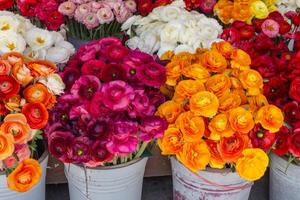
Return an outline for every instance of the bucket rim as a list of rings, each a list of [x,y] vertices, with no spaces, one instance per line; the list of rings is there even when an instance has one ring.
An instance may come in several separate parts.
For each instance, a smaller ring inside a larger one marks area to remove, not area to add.
[[[271,153],[271,157],[270,155],[271,158],[274,157],[274,159],[280,159],[282,161],[288,162],[288,158],[285,156],[280,156],[272,152]],[[300,168],[300,165],[298,165],[293,162],[291,162],[290,165],[292,165],[292,166]],[[271,162],[272,162],[272,161],[270,158]]]

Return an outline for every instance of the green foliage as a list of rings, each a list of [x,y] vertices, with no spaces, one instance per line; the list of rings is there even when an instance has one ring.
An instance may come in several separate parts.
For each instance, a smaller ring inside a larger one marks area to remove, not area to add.
[[[43,138],[43,131],[41,130],[37,130],[33,138],[29,144],[29,148],[31,152],[31,155],[35,155],[33,154],[37,152],[37,142],[38,140],[42,140]]]

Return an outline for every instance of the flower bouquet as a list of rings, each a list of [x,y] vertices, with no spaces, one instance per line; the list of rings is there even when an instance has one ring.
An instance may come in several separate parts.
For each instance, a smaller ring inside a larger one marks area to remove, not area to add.
[[[39,199],[45,199],[45,194],[40,192],[45,186],[45,180],[47,161],[47,154],[43,144],[38,140],[42,139],[42,130],[46,125],[48,121],[48,110],[52,108],[56,101],[56,95],[63,93],[64,85],[59,75],[54,72],[58,69],[55,64],[44,60],[35,60],[25,57],[21,54],[14,52],[5,54],[0,57],[0,161],[0,169],[5,172],[8,177],[7,181],[9,189],[19,192],[26,192],[36,185],[34,192],[29,194],[30,198]],[[19,199],[19,193],[9,195]],[[2,175],[0,180],[5,181],[4,176]],[[21,197],[28,197],[27,192]]]
[[[121,40],[111,37],[90,42],[81,47],[68,63],[61,75],[66,85],[65,94],[58,99],[58,103],[51,112],[48,126],[46,131],[50,153],[62,162],[73,164],[67,166],[65,171],[69,181],[73,181],[72,174],[86,183],[83,172],[81,178],[75,170],[80,170],[79,166],[90,167],[87,173],[93,173],[93,181],[100,182],[104,176],[111,181],[112,177],[106,177],[110,170],[100,176],[102,168],[95,168],[99,166],[126,166],[133,163],[133,167],[140,164],[141,159],[146,165],[146,160],[141,158],[148,144],[162,136],[164,131],[167,127],[167,122],[154,114],[157,107],[164,102],[164,97],[160,92],[159,88],[165,81],[165,67],[155,61],[152,56],[137,50],[131,50],[121,44]],[[132,195],[130,199],[140,199],[141,191],[132,191],[135,187],[141,189],[140,184],[145,166],[139,169],[143,171],[133,171],[132,177],[136,177],[139,181],[133,181],[134,186],[126,192]],[[131,187],[124,187],[123,189],[117,188],[120,193],[112,194],[118,196],[109,198],[115,200],[122,196],[122,192]],[[92,200],[104,194],[86,190]],[[74,183],[69,183],[71,199],[77,195],[72,192]],[[123,180],[124,173],[116,181]],[[99,186],[98,191],[106,190]]]
[[[185,5],[183,1],[177,0],[172,3],[172,4],[155,8],[148,16],[144,17],[139,15],[135,15],[128,19],[122,26],[122,30],[126,30],[128,35],[131,37],[127,42],[127,44],[132,50],[137,48],[144,52],[152,54],[156,53],[160,56],[165,52],[170,50],[176,53],[184,51],[194,53],[198,47],[208,48],[212,42],[216,40],[219,35],[222,31],[222,26],[215,19],[207,17],[206,16],[195,11],[190,12],[185,9]]]
[[[212,44],[212,49],[198,49],[195,54],[184,52],[174,55],[169,51],[160,58],[170,60],[166,67],[167,78],[166,85],[174,87],[175,91],[171,100],[167,101],[158,108],[157,115],[166,119],[170,125],[158,143],[164,155],[176,155],[176,159],[182,163],[185,167],[173,159],[172,163],[173,167],[174,190],[177,195],[182,195],[187,199],[198,199],[202,196],[212,198],[215,193],[209,191],[218,191],[223,195],[229,195],[233,198],[248,199],[251,183],[247,182],[257,180],[263,176],[269,163],[269,159],[266,152],[273,146],[272,141],[260,141],[261,135],[265,134],[275,138],[275,132],[279,131],[283,123],[283,115],[280,109],[268,102],[262,93],[263,85],[263,79],[258,72],[250,68],[251,60],[249,55],[240,49],[235,49],[227,41]],[[181,185],[191,184],[197,189],[197,193],[190,191]],[[216,169],[225,169],[228,168],[237,173],[231,173],[221,174],[224,170],[219,171],[216,176]],[[264,143],[263,149],[259,143]]]
[[[70,43],[66,41],[62,33],[58,32],[44,30],[36,27],[27,19],[19,15],[6,11],[0,11],[0,55],[10,52],[18,52],[22,54],[33,59],[46,59],[55,63],[56,64],[63,64],[68,61],[70,56],[74,53],[75,49]]]

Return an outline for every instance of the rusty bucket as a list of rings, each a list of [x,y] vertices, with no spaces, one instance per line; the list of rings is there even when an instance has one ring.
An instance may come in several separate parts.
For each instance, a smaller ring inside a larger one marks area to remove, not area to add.
[[[173,200],[246,200],[249,198],[250,192],[253,182],[249,182],[239,177],[238,173],[234,173],[227,169],[221,170],[208,168],[206,171],[201,171],[196,174],[192,172],[179,162],[175,157],[171,157],[172,170],[173,182]]]

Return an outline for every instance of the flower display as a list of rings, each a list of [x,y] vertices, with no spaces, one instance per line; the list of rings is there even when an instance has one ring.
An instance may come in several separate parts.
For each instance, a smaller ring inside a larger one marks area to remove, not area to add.
[[[292,139],[297,133],[299,128],[300,112],[299,108],[300,98],[299,92],[300,87],[299,70],[300,63],[299,56],[296,52],[300,51],[299,35],[300,33],[298,29],[299,25],[298,20],[299,14],[291,11],[285,14],[285,17],[276,11],[269,14],[267,18],[263,20],[253,20],[253,24],[249,25],[241,22],[236,22],[222,32],[222,38],[232,42],[233,45],[242,49],[248,53],[252,60],[251,67],[260,72],[264,80],[263,92],[266,99],[261,98],[252,99],[251,102],[255,104],[261,104],[267,100],[271,103],[279,107],[284,113],[285,127],[280,128],[282,119],[275,117],[281,111],[277,108],[270,106],[266,107],[267,112],[271,115],[267,116],[264,109],[257,112],[256,121],[260,121],[260,125],[255,127],[254,131],[250,134],[253,142],[254,146],[262,146],[262,150],[272,147],[273,140],[277,142],[272,151],[280,156],[286,155],[293,160],[300,158],[294,149],[297,139]],[[268,128],[271,122],[273,128],[277,124],[278,119],[278,126],[274,130]],[[266,132],[262,132],[262,127],[270,130]],[[276,137],[270,132],[276,132]],[[270,122],[270,116],[272,119]]]
[[[225,41],[213,43],[211,49],[197,49],[195,53],[183,52],[176,54],[166,53],[161,57],[168,61],[166,68],[166,84],[170,87],[174,87],[173,97],[158,108],[156,115],[164,118],[168,121],[169,125],[163,136],[158,142],[163,155],[173,155],[189,169],[194,172],[204,170],[208,166],[214,168],[234,167],[241,177],[249,181],[253,181],[262,177],[268,165],[269,161],[267,153],[275,142],[276,134],[282,127],[284,119],[282,112],[279,108],[268,103],[263,95],[263,79],[258,72],[250,68],[251,60],[249,55],[241,49],[234,48],[231,44]],[[264,99],[263,103],[256,102],[256,99]],[[188,81],[190,87],[183,87]],[[255,168],[259,163],[260,169]]]
[[[39,59],[44,60],[46,59],[55,63],[56,64],[63,64],[67,62],[69,58],[75,51],[74,47],[70,43],[65,40],[62,33],[58,32],[44,30],[36,27],[27,19],[19,15],[15,14],[11,12],[4,11],[0,11],[0,55],[10,52],[18,52],[27,56],[33,59]],[[17,68],[14,70],[20,71],[22,67],[21,64],[17,70]]]
[[[57,93],[52,92],[54,88],[59,86],[64,88],[63,80],[56,74],[57,68],[55,64],[44,60],[34,60],[16,52],[11,52],[2,55],[0,58],[0,101],[1,108],[0,117],[0,161],[1,159],[0,169],[6,172],[8,176],[7,180],[9,189],[19,192],[25,192],[29,190],[39,182],[42,172],[42,170],[37,160],[33,158],[37,149],[37,140],[42,139],[41,131],[45,128],[49,118],[48,111],[53,106],[56,101],[56,97]],[[56,84],[50,85],[41,83],[40,80],[44,80],[55,75],[57,75]],[[43,71],[43,73],[38,72]]]
[[[60,74],[66,85],[65,94],[59,98],[49,116],[49,121],[46,132],[50,153],[60,160],[65,163],[79,163],[87,166],[94,167],[102,165],[113,165],[126,162],[141,156],[150,141],[161,138],[168,124],[164,118],[154,115],[157,107],[166,100],[159,89],[165,83],[165,67],[157,62],[152,56],[137,50],[131,50],[124,46],[119,38],[111,37],[92,41],[81,47],[68,63],[64,70]]]
[[[215,19],[207,17],[203,14],[193,11],[190,12],[185,9],[185,5],[183,1],[178,0],[169,5],[155,8],[150,14],[145,17],[139,15],[135,15],[129,18],[122,26],[122,30],[126,31],[131,38],[127,41],[127,45],[132,49],[138,49],[144,52],[152,54],[156,53],[160,56],[167,51],[173,51],[177,53],[185,51],[195,53],[196,49],[200,47],[208,48],[212,42],[217,39],[222,30],[222,26]]]

